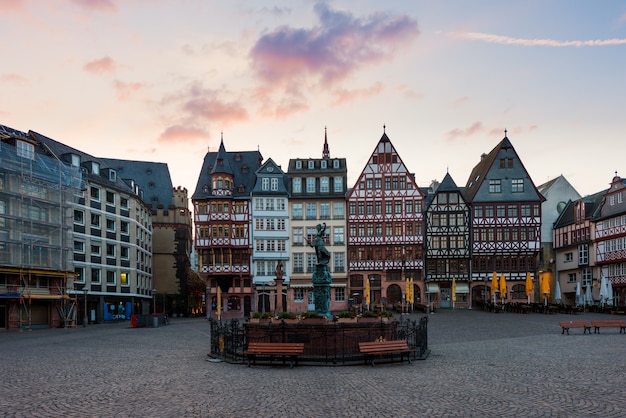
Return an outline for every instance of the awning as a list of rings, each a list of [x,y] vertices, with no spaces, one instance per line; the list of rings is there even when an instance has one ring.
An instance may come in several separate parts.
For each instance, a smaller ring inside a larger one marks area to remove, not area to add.
[[[427,283],[426,293],[439,293],[439,284],[437,283]]]
[[[458,283],[457,281],[456,286],[456,293],[459,294],[465,294],[469,293],[469,287],[468,283]]]
[[[69,298],[69,296],[68,295],[64,295],[42,294],[22,294],[22,297],[26,299],[30,299],[49,300],[56,300],[60,299]]]

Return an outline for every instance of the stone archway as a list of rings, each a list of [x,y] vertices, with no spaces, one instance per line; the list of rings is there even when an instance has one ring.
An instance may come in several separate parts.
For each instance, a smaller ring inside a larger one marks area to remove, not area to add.
[[[390,307],[391,306],[396,303],[401,303],[402,301],[402,290],[400,286],[396,284],[393,284],[389,286],[388,287],[386,291],[387,299],[387,303]]]

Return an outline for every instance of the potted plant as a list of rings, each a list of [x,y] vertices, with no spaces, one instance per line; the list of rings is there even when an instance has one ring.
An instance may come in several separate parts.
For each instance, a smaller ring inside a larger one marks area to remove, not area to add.
[[[352,323],[357,321],[356,317],[352,312],[348,311],[342,311],[337,314],[337,322],[340,323]]]
[[[251,323],[269,323],[271,319],[271,315],[269,313],[265,312],[254,312],[251,317],[250,322]]]
[[[358,322],[376,322],[379,320],[378,316],[374,311],[366,310],[359,316]]]
[[[277,316],[273,322],[286,323],[297,323],[298,321],[297,317],[293,314],[288,312],[282,312],[277,315]]]
[[[303,322],[310,324],[317,323],[325,323],[327,318],[314,311],[308,311],[301,314],[302,323]]]
[[[388,321],[393,317],[393,313],[392,312],[387,310],[380,311],[379,316],[384,319],[382,320]]]

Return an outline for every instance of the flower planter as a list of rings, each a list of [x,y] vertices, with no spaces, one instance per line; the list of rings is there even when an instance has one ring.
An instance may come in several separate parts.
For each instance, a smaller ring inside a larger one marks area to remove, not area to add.
[[[337,322],[340,323],[357,323],[357,318],[337,318]]]
[[[376,317],[360,317],[362,318],[358,318],[358,323],[375,323],[380,322],[380,318]]]

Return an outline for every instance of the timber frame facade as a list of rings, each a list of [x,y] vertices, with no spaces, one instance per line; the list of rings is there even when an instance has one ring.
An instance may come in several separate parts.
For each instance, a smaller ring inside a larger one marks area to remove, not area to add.
[[[413,175],[409,172],[386,133],[384,132],[354,186],[347,194],[348,210],[348,218],[349,284],[355,303],[361,303],[369,297],[371,305],[391,305],[403,302],[403,298],[406,293],[406,278],[412,278],[415,284],[423,280],[424,194],[417,186]],[[414,295],[421,295],[423,286],[418,285]],[[365,295],[366,289],[370,291],[371,295]]]

